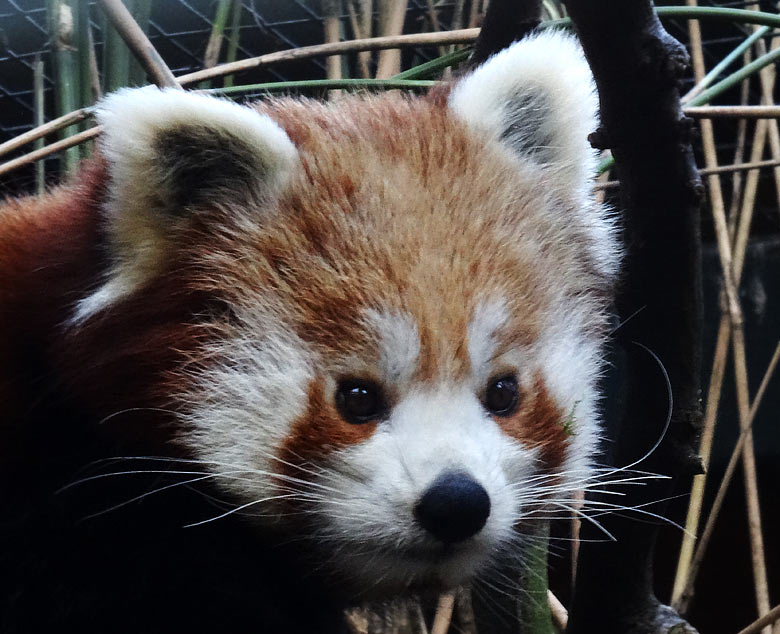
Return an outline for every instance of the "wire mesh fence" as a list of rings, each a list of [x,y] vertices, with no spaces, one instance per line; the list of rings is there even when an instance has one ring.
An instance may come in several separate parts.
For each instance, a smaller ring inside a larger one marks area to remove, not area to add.
[[[36,58],[43,61],[43,84],[45,121],[56,117],[49,17],[46,0],[0,0],[0,144],[34,127],[34,67]],[[237,59],[254,57],[268,53],[322,43],[324,17],[320,0],[240,0],[237,4],[237,43],[235,54]],[[151,2],[148,22],[144,24],[151,42],[174,73],[180,75],[203,68],[206,50],[219,7],[215,0],[156,0]],[[323,58],[313,58],[279,66],[259,68],[237,74],[235,83],[256,83],[325,78],[327,65]],[[113,61],[106,57],[106,44],[110,29],[96,3],[86,1],[98,70],[105,83]],[[405,33],[433,30],[431,6],[426,0],[409,0],[404,25]],[[435,3],[435,29],[444,31],[452,27],[457,0],[443,0]],[[26,191],[32,187],[34,176],[31,168],[17,171],[3,179],[6,192]],[[403,66],[424,62],[440,54],[436,47],[417,47],[403,51]],[[345,10],[339,17],[341,39],[354,39],[349,14]],[[344,57],[345,76],[356,76],[357,56]],[[45,159],[47,174],[56,174],[60,158],[56,156]],[[128,84],[146,83],[144,74],[130,72]],[[380,18],[376,14],[372,16],[375,23]],[[126,2],[130,9],[134,2]],[[377,60],[369,60],[374,67]]]

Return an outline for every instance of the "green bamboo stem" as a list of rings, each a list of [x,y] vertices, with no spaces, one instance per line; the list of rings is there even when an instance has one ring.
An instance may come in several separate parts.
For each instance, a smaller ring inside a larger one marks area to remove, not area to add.
[[[521,631],[531,634],[551,634],[555,633],[548,595],[548,550],[549,526],[548,522],[542,522],[539,526],[535,526],[533,534],[523,546],[525,564],[521,571],[520,587],[524,590],[519,596],[519,610],[521,621],[523,626]]]
[[[683,101],[689,101],[695,97],[711,85],[714,80],[721,75],[722,72],[741,57],[756,41],[771,31],[771,27],[763,26],[755,31],[738,46],[719,62],[706,74],[693,90],[683,97]]]
[[[78,88],[78,108],[90,107],[94,102],[91,79],[91,48],[89,3],[77,0],[73,3],[74,21],[76,28],[75,39],[79,81]],[[80,158],[85,158],[89,155],[90,149],[89,144],[85,144],[79,147]],[[81,132],[87,128],[83,121],[78,127]]]
[[[236,60],[238,46],[240,39],[240,27],[242,7],[243,6],[241,0],[233,0],[231,15],[230,26],[227,38],[228,42],[225,59],[226,63],[230,63]],[[223,86],[232,88],[234,80],[233,75],[230,75],[224,78]]]
[[[57,115],[62,116],[77,109],[78,97],[80,93],[78,68],[74,46],[73,37],[74,17],[73,4],[64,0],[49,0],[48,5],[49,31],[53,49],[55,98]],[[80,149],[76,147],[71,147],[63,153],[61,171],[64,175],[76,167],[80,156]],[[60,138],[64,139],[78,132],[78,125],[72,125],[60,132]]]
[[[144,34],[148,34],[152,0],[133,0],[132,16],[138,24]],[[133,86],[142,86],[150,82],[143,67],[132,54],[129,59],[128,85]]]
[[[685,105],[696,106],[708,103],[717,96],[740,83],[741,81],[754,74],[775,61],[780,57],[780,48],[773,50],[766,54],[759,57],[739,70],[733,73],[692,99]]]
[[[218,0],[211,31],[204,55],[204,68],[211,68],[217,65],[222,47],[225,29],[230,12],[231,4],[231,0]],[[200,83],[199,88],[203,89],[207,89],[211,87],[211,82],[208,80]]]
[[[411,68],[392,77],[393,80],[402,80],[423,79],[437,74],[446,68],[453,66],[462,61],[468,58],[472,51],[471,46],[463,49],[448,53],[429,61]]]
[[[130,72],[130,51],[118,32],[109,19],[101,12],[103,16],[104,45],[103,60],[103,92],[110,93],[129,84]],[[135,6],[135,0],[124,0],[131,13]]]
[[[438,81],[428,80],[400,80],[391,78],[386,80],[353,78],[351,79],[290,81],[262,83],[210,89],[203,92],[215,94],[232,94],[257,91],[277,91],[291,89],[358,89],[363,88],[396,89],[427,88],[436,85]]]
[[[745,79],[758,72],[765,67],[773,63],[780,58],[780,48],[771,51],[743,67],[688,101],[683,104],[687,106],[699,106],[707,104],[713,99],[738,84]],[[602,173],[614,165],[614,158],[610,157],[601,161],[598,167],[598,174]]]
[[[44,125],[45,115],[44,82],[44,63],[39,54],[36,54],[33,64],[33,81],[34,103],[34,126],[37,127]],[[41,195],[45,190],[45,164],[42,160],[37,162],[35,171],[36,177],[36,192]],[[41,138],[36,141],[34,146],[37,151],[44,147],[44,140]]]

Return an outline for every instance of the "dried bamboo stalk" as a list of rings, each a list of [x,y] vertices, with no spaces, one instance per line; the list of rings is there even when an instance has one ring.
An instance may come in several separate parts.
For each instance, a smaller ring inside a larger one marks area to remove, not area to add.
[[[774,89],[776,76],[774,65],[769,65],[760,71],[759,78],[761,86],[762,100],[763,105],[774,105]],[[780,132],[777,121],[773,119],[768,122],[767,131],[772,158],[776,160],[780,160]],[[780,166],[773,169],[775,181],[775,186],[778,203],[778,209],[780,209]],[[755,47],[757,56],[765,55],[768,51],[765,41],[762,39],[756,40]],[[758,2],[745,7],[752,10],[759,10]],[[757,31],[760,27],[755,26],[752,30]],[[773,39],[773,47],[775,43]]]
[[[780,117],[780,106],[772,104],[766,105],[742,106],[705,106],[687,107],[683,109],[684,113],[688,116],[696,118],[763,118],[772,119]]]
[[[739,632],[737,634],[754,634],[769,624],[776,623],[780,618],[780,605],[777,605],[767,614]]]
[[[743,447],[768,385],[780,360],[780,342],[779,342],[765,372],[751,407],[748,420],[749,424],[747,428],[742,430],[729,460],[701,535],[690,567],[690,573],[685,590],[682,597],[686,603],[692,598],[694,582],[714,529],[715,524],[730,483],[739,461]]]
[[[96,137],[100,134],[101,128],[97,126],[88,130],[74,135],[57,142],[50,144],[43,148],[29,153],[0,165],[0,175],[8,173],[18,168],[46,157],[57,152],[65,150],[78,145]]]
[[[433,623],[431,629],[431,634],[447,634],[452,618],[455,602],[455,591],[440,594]]]
[[[387,36],[340,42],[332,44],[322,44],[280,51],[217,66],[211,69],[205,69],[179,76],[178,81],[183,85],[269,65],[319,56],[323,56],[360,51],[378,50],[416,46],[472,43],[477,38],[480,28],[434,33],[408,34],[393,36]]]
[[[5,142],[0,145],[0,156],[7,154],[27,144],[42,138],[59,130],[86,119],[92,115],[92,109],[88,108],[77,110],[44,124],[38,126],[33,129]]]
[[[547,594],[553,623],[560,632],[565,632],[568,622],[568,612],[565,607],[549,588]]]
[[[384,0],[390,3],[382,36],[400,36],[403,31],[404,22],[406,15],[408,0]],[[401,60],[400,50],[396,49],[384,49],[379,54],[377,65],[376,76],[377,79],[385,79],[397,74],[400,72]]]
[[[742,170],[738,170],[733,173],[731,198],[728,215],[728,225],[730,240],[733,241],[736,231],[736,221],[743,190],[744,180]],[[739,164],[744,163],[748,122],[746,118],[742,118],[738,121],[733,164]],[[740,89],[740,105],[747,105],[749,98],[750,76],[741,82]],[[750,48],[743,54],[743,65],[749,64],[752,58]]]

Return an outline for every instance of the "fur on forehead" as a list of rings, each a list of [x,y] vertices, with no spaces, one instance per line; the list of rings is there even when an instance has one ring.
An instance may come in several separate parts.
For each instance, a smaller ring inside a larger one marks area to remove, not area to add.
[[[572,36],[560,31],[549,30],[532,35],[498,53],[456,84],[451,94],[449,104],[454,112],[476,130],[499,142],[518,159],[535,163],[547,169],[559,184],[569,191],[585,192],[595,168],[595,155],[587,140],[588,134],[596,129],[598,104],[591,72],[577,40]]]

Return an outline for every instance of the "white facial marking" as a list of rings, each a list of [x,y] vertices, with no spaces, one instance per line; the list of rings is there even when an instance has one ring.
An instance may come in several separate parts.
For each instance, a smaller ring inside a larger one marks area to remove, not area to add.
[[[508,322],[509,315],[505,300],[501,298],[482,302],[476,307],[472,320],[467,329],[468,348],[472,371],[479,380],[484,381],[490,373],[490,365],[496,350],[495,333]]]
[[[313,374],[312,357],[304,343],[292,332],[270,315],[257,309],[238,313],[241,324],[230,336],[208,350],[216,363],[198,376],[190,392],[191,409],[186,418],[192,432],[183,440],[197,450],[199,458],[214,463],[208,468],[214,472],[223,472],[230,475],[217,479],[217,483],[246,501],[261,500],[274,494],[276,485],[272,476],[280,470],[277,454],[293,423],[304,414],[308,405],[308,387]],[[253,510],[259,514],[267,511],[267,505],[258,504]]]
[[[399,311],[383,312],[373,309],[368,309],[365,316],[366,326],[369,332],[374,332],[378,338],[380,350],[378,364],[383,380],[395,385],[404,384],[410,380],[418,369],[420,350],[420,341],[418,329],[416,324],[411,316]]]

